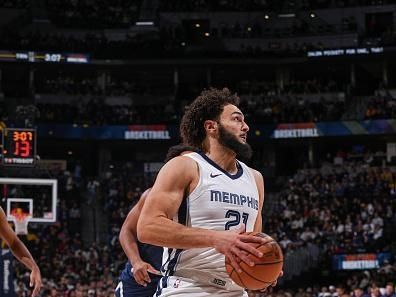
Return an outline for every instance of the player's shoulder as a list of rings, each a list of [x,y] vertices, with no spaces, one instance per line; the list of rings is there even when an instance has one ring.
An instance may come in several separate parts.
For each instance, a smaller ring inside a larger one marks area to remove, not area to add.
[[[165,165],[170,164],[170,166],[191,166],[192,164],[196,164],[196,161],[188,156],[190,153],[188,154],[184,154],[173,158],[166,163],[167,164]]]
[[[197,164],[193,159],[183,156],[177,156],[166,163],[161,169],[157,177],[156,184],[166,185],[170,187],[182,186],[184,187],[196,180],[198,175],[199,170]]]
[[[263,176],[260,171],[257,170],[250,167],[248,167],[254,175],[258,177],[263,178]]]
[[[150,187],[146,189],[141,195],[139,201],[143,201],[143,203],[148,196],[152,188],[153,187]]]
[[[237,158],[237,162],[244,168],[245,171],[247,169],[256,180],[263,181],[263,177],[261,173],[257,170],[249,166],[245,163],[238,159]]]
[[[196,171],[197,165],[196,161],[191,158],[190,158],[185,155],[181,155],[174,158],[169,161],[165,164],[161,170],[161,171],[172,172],[177,173],[175,174],[180,174],[182,173],[184,175],[189,173],[190,172],[192,173]]]
[[[260,171],[257,170],[250,167],[247,168],[250,170],[254,177],[256,181],[257,182],[261,184],[264,184],[264,178]]]

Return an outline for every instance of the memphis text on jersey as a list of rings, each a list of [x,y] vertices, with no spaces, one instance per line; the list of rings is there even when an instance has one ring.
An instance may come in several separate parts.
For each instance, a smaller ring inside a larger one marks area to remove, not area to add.
[[[253,209],[258,210],[258,200],[252,197],[237,194],[228,192],[214,190],[210,190],[210,201],[225,203],[237,205],[242,205],[242,206],[247,204],[247,206]]]

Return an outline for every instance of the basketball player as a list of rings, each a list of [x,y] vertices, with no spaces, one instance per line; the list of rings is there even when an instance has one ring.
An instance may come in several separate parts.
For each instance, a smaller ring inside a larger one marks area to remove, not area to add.
[[[115,292],[116,297],[131,297],[135,296],[150,297],[155,293],[160,274],[159,270],[161,265],[161,261],[163,249],[160,247],[148,244],[144,244],[137,241],[136,236],[136,226],[140,213],[150,189],[147,189],[141,196],[138,203],[132,208],[122,226],[119,237],[120,242],[123,249],[129,260],[125,266],[125,269],[121,272],[120,281]]]
[[[229,258],[232,265],[237,271],[242,272],[237,260],[240,259],[249,265],[255,265],[247,256],[251,254],[261,258],[262,254],[248,243],[264,243],[264,239],[250,235],[241,234],[245,231],[261,231],[262,227],[261,213],[264,196],[264,184],[262,174],[250,168],[236,158],[248,160],[252,152],[247,140],[248,126],[245,122],[244,116],[238,107],[239,98],[227,89],[220,90],[210,89],[202,92],[191,104],[182,118],[180,131],[183,142],[201,149],[200,153],[191,153],[171,159],[160,171],[156,181],[146,200],[139,219],[137,233],[140,241],[169,248],[164,248],[162,272],[164,276],[159,283],[156,296],[191,296],[195,297],[206,296],[220,296],[235,297],[248,296],[243,289],[232,282],[225,269],[225,255]]]
[[[31,270],[30,277],[30,287],[33,287],[32,297],[37,296],[39,292],[42,285],[41,275],[40,270],[38,266],[30,253],[24,244],[17,236],[9,225],[5,214],[2,208],[0,206],[0,238],[4,240],[10,249],[14,256],[30,270]]]
[[[115,293],[116,297],[151,297],[156,293],[157,284],[161,277],[159,271],[161,266],[163,249],[162,247],[142,243],[137,240],[136,229],[138,219],[150,189],[149,187],[141,196],[137,204],[132,208],[124,222],[120,232],[119,239],[122,247],[129,260],[121,274],[119,283]],[[182,145],[177,145],[169,148],[165,161],[166,162],[183,153],[195,151],[193,147]]]

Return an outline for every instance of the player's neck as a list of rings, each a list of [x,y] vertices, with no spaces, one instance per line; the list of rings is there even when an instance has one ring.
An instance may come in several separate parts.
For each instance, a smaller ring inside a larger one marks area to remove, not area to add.
[[[236,153],[231,150],[219,144],[214,144],[216,145],[211,145],[211,146],[210,150],[206,152],[206,155],[219,166],[223,169],[231,174],[235,174],[238,170],[236,163]]]

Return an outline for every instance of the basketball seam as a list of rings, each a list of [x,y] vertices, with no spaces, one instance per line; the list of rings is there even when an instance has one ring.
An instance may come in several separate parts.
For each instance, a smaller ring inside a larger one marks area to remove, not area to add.
[[[270,241],[263,243],[262,243],[258,246],[254,248],[257,249],[261,247],[262,246],[266,245],[270,243],[275,242],[275,240],[270,240]]]
[[[270,284],[274,282],[272,281],[265,281],[258,278],[253,275],[248,271],[244,269],[241,266],[242,271],[249,277],[253,280],[260,282],[264,284]],[[246,288],[246,286],[240,274],[231,266],[232,268],[231,272],[229,274],[232,280],[233,273],[235,272],[237,276],[237,280]],[[274,264],[283,263],[283,256],[281,260],[273,262],[260,263],[255,263],[255,265],[260,266],[272,265]],[[276,240],[272,238],[268,241],[263,243],[253,248],[257,249],[268,244],[270,244],[274,242],[277,244]],[[230,263],[226,257],[226,264],[230,265]],[[265,237],[255,235],[255,236],[265,238]],[[249,232],[248,234],[255,233],[253,232]],[[274,250],[272,247],[272,252],[274,252]]]
[[[272,262],[260,263],[260,262],[254,265],[259,265],[274,264],[278,263],[283,262],[283,258],[282,260],[280,260],[276,262]],[[263,243],[260,245],[256,247],[255,248],[255,249],[259,249],[260,247],[268,244],[269,243],[273,242],[277,243],[276,242],[274,239],[265,243]]]
[[[267,283],[272,283],[272,281],[264,281],[255,277],[256,276],[251,275],[250,273],[243,269],[244,272],[249,276],[255,280],[260,282]],[[276,264],[284,261],[282,260],[275,262],[261,263],[254,264],[257,265],[262,266],[267,265]],[[277,242],[273,239],[267,242],[263,243],[257,247],[255,247],[255,249],[259,249],[262,246],[264,246],[270,243],[275,242]]]
[[[262,263],[258,262],[260,263],[255,263],[255,266],[262,265],[268,265],[275,264],[283,262],[283,260],[279,260],[281,261],[271,262]]]
[[[233,270],[230,275],[232,279],[232,274],[235,272],[239,280],[242,285],[242,287],[246,288],[246,286],[244,282],[237,271],[236,271],[234,267]]]
[[[273,283],[273,281],[264,281],[255,277],[256,276],[251,275],[250,273],[243,269],[243,272],[247,274],[249,276],[255,280],[261,282],[269,284],[267,283]]]

